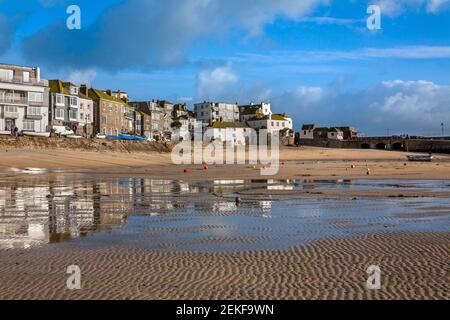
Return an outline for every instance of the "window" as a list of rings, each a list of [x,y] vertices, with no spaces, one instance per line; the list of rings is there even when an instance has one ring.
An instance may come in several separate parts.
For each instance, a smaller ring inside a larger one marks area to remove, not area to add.
[[[39,116],[41,115],[41,111],[39,107],[28,107],[27,110],[27,114],[33,116]]]
[[[17,113],[17,107],[15,106],[5,106],[4,109],[5,107],[5,112],[13,113]]]
[[[83,110],[84,108],[84,104],[82,103],[80,103],[80,110]]]
[[[56,108],[55,111],[55,119],[65,120],[64,119],[64,109]]]
[[[23,72],[23,81],[25,82],[29,82],[30,80],[30,76],[29,72]]]
[[[80,118],[83,122],[85,119],[84,118],[84,114],[82,113],[80,113]]]
[[[78,113],[76,109],[70,109],[69,112],[69,118],[74,120],[78,119],[77,118]]]
[[[106,124],[107,120],[107,117],[106,116],[102,116],[101,118],[101,122],[102,124]]]
[[[13,79],[13,71],[11,70],[0,69],[0,80],[7,81],[12,81]]]
[[[23,123],[23,130],[30,131],[34,131],[34,121],[26,120],[24,120]]]
[[[43,101],[43,94],[38,92],[29,92],[28,94],[29,102],[33,102],[42,103]]]
[[[76,103],[78,102],[77,97],[70,97],[70,102],[71,106],[75,106],[75,108],[78,104]]]
[[[60,106],[64,106],[64,96],[59,94],[56,94],[56,105]]]

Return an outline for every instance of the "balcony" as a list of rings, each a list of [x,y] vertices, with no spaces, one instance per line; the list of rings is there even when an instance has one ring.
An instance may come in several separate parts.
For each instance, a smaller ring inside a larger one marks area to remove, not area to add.
[[[4,96],[0,96],[0,104],[8,104],[19,105],[23,105],[27,106],[28,104],[28,98],[26,97],[18,97]]]
[[[48,80],[43,80],[37,81],[37,79],[31,78],[28,79],[28,81],[25,81],[23,77],[11,77],[13,78],[7,77],[0,77],[0,82],[7,83],[18,84],[31,85],[48,86]]]

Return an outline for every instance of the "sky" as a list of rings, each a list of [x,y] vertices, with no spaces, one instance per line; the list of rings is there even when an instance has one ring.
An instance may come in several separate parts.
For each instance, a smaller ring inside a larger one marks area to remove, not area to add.
[[[271,102],[274,112],[292,115],[297,131],[304,122],[322,126],[338,126],[351,125],[367,135],[403,134],[437,136],[442,134],[442,122],[446,135],[450,135],[450,0],[141,0],[113,0],[109,1],[75,0],[0,0],[0,62],[41,67],[42,78],[68,80],[78,84],[85,83],[100,89],[120,89],[128,92],[132,100],[168,99],[174,102],[185,102],[189,105],[206,100],[243,103]],[[77,4],[81,11],[81,30],[68,30],[66,23],[68,6]],[[377,5],[381,10],[381,29],[371,30],[367,29],[368,5]]]

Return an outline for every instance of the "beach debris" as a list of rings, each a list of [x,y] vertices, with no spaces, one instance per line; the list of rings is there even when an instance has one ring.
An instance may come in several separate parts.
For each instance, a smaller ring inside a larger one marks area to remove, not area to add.
[[[239,206],[241,202],[241,198],[240,197],[236,197],[235,200],[236,205]]]
[[[203,168],[205,171],[209,170],[209,168],[206,164]]]
[[[367,168],[367,170],[366,174],[369,175],[371,174],[371,172],[370,168]]]
[[[351,169],[355,169],[357,167],[355,165],[351,165]]]
[[[187,173],[188,172],[187,169],[184,169],[184,173]]]

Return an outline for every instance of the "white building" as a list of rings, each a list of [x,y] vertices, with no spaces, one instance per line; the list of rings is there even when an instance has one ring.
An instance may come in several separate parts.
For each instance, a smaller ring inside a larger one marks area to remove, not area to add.
[[[240,105],[239,107],[240,117],[240,121],[245,123],[247,121],[256,118],[260,118],[266,116],[270,116],[273,114],[271,108],[271,104],[268,103],[254,104],[253,103],[249,105]]]
[[[233,123],[227,122],[214,122],[211,126],[207,127],[204,136],[204,140],[209,141],[214,141],[216,140],[224,142],[230,142],[236,145],[246,145],[246,137],[250,129],[241,123],[237,122]]]
[[[250,127],[256,129],[266,129],[270,135],[274,132],[279,132],[285,129],[292,130],[293,128],[293,120],[286,115],[277,114],[273,114],[269,116],[265,116],[261,118],[256,118],[248,120],[247,122]]]
[[[0,133],[7,134],[11,133],[11,128],[17,127],[19,131],[40,132],[47,132],[48,120],[48,82],[40,78],[40,68],[0,64]]]
[[[316,127],[315,124],[305,124],[307,125],[303,125],[300,134],[300,139],[307,139],[311,140],[314,139],[314,131]]]
[[[94,110],[93,100],[79,92],[78,99],[78,114],[79,132],[86,136],[91,136],[93,132],[93,128]]]
[[[202,123],[211,125],[215,122],[235,122],[239,121],[239,108],[237,104],[220,103],[206,102],[202,102],[204,103],[194,104],[194,110],[197,121],[201,121]]]
[[[189,115],[185,115],[187,116],[182,116],[178,118],[175,122],[179,122],[180,126],[176,128],[173,128],[172,139],[174,142],[183,141],[191,140],[194,136],[194,132],[197,121],[196,119]]]
[[[337,128],[331,128],[328,132],[327,137],[328,135],[328,139],[333,140],[344,140],[344,132],[341,130]]]

